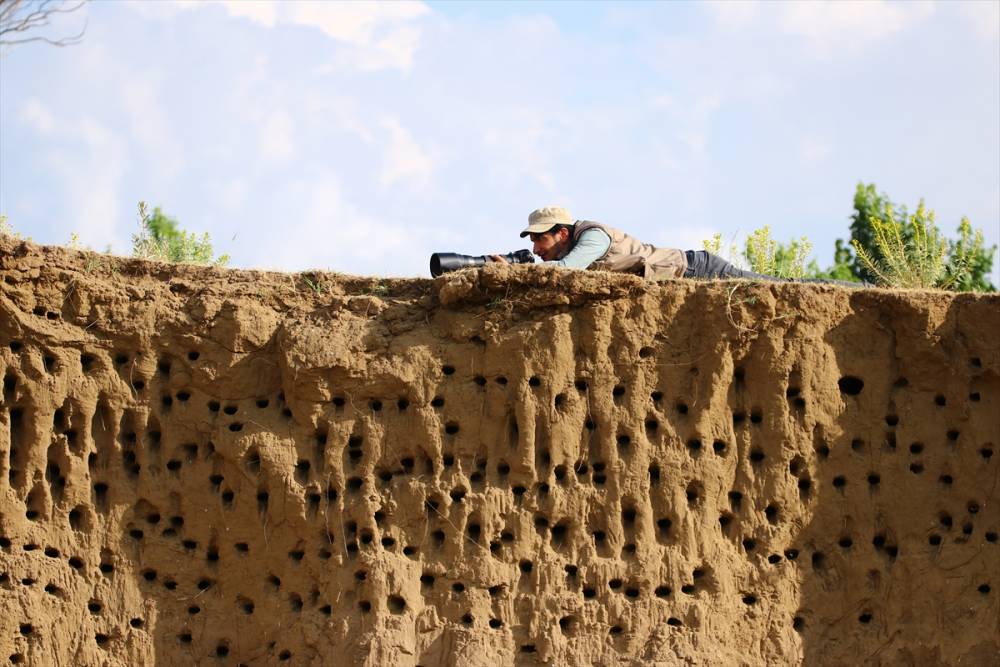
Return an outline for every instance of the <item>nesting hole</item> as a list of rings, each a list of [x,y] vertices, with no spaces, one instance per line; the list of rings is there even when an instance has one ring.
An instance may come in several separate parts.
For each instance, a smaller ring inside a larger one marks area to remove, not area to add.
[[[860,394],[864,387],[864,381],[860,378],[848,375],[840,378],[838,385],[842,393],[853,396]]]

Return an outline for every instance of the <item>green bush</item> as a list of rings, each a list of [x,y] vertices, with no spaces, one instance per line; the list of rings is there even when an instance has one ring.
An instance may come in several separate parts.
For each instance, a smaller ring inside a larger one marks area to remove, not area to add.
[[[952,289],[956,291],[994,291],[994,287],[986,278],[991,273],[996,245],[988,251],[984,248],[984,238],[981,230],[973,230],[969,220],[963,216],[958,227],[959,240],[949,241],[947,276]]]
[[[883,216],[871,216],[869,220],[871,244],[877,249],[877,254],[868,250],[859,239],[852,240],[858,260],[868,274],[884,286],[895,288],[918,288],[925,289],[948,286],[953,281],[948,279],[948,241],[942,237],[934,223],[934,212],[926,210],[921,201],[916,213],[907,218],[897,219],[896,213],[887,205]]]
[[[854,198],[854,212],[851,217],[849,242],[837,238],[833,265],[823,270],[814,259],[805,263],[812,246],[805,236],[785,244],[772,239],[768,225],[752,232],[748,237],[742,253],[738,253],[735,245],[730,245],[728,261],[750,267],[755,272],[786,278],[816,278],[858,282],[863,280],[889,287],[913,287],[949,289],[955,291],[992,291],[996,289],[989,281],[997,246],[986,249],[982,232],[973,228],[969,220],[963,216],[958,227],[957,239],[949,239],[942,235],[935,223],[934,214],[921,200],[915,215],[908,215],[905,207],[894,204],[885,193],[879,193],[874,184],[858,183]],[[705,250],[721,256],[723,248],[722,235],[718,233],[703,243]]]
[[[804,236],[792,241],[787,245],[779,243],[771,237],[769,225],[755,230],[747,237],[744,256],[753,272],[784,278],[803,278],[806,274],[805,262],[812,249],[812,243]]]
[[[782,244],[771,237],[769,226],[765,226],[750,233],[746,240],[742,253],[737,250],[736,244],[730,244],[727,255],[723,254],[722,233],[715,233],[711,239],[703,241],[704,249],[713,254],[726,257],[731,263],[746,266],[754,272],[783,278],[810,277],[819,270],[814,261],[806,267],[805,262],[812,248],[812,243],[804,236],[787,244]]]
[[[885,193],[878,193],[875,184],[858,183],[854,199],[854,213],[851,218],[851,244],[855,250],[853,256],[840,239],[837,243],[836,268],[846,266],[855,278],[896,286],[876,274],[875,269],[893,271],[889,266],[898,265],[901,248],[905,250],[912,261],[921,263],[895,273],[893,279],[904,282],[917,280],[916,276],[931,269],[928,264],[944,245],[945,249],[944,272],[933,286],[959,291],[996,291],[989,279],[997,246],[986,249],[981,231],[974,231],[969,220],[963,216],[958,227],[958,240],[950,240],[943,237],[935,224],[933,211],[926,209],[922,200],[917,207],[920,218],[914,226],[905,206],[895,205]],[[876,237],[876,228],[883,231],[882,243],[888,243],[884,252]],[[896,253],[897,257],[885,257],[885,251]],[[868,261],[862,258],[859,247],[864,251]],[[918,233],[925,236],[915,238]]]
[[[179,228],[177,221],[165,215],[159,207],[154,208],[152,215],[149,215],[146,202],[138,202],[138,212],[140,231],[132,236],[132,255],[139,258],[181,263],[208,264],[219,266],[225,266],[230,259],[227,254],[215,258],[208,233],[203,233],[200,238],[196,234],[185,231]]]

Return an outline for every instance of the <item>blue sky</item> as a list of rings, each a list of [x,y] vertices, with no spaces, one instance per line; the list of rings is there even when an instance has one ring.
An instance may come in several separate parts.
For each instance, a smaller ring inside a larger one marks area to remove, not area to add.
[[[95,1],[51,30],[71,34],[88,21],[83,42],[63,49],[35,43],[7,49],[0,58],[0,209],[17,231],[43,243],[66,243],[73,232],[88,246],[128,254],[139,199],[161,207],[190,231],[207,231],[234,266],[300,270],[318,268],[371,275],[423,276],[433,250],[477,254],[525,247],[517,236],[532,208],[553,204],[567,206],[577,218],[602,221],[657,245],[696,249],[716,231],[733,240],[766,223],[782,241],[807,234],[821,265],[831,263],[834,239],[846,236],[855,184],[869,181],[912,209],[922,196],[949,234],[966,214],[992,245],[1000,239],[1000,2],[532,3],[119,2]]]

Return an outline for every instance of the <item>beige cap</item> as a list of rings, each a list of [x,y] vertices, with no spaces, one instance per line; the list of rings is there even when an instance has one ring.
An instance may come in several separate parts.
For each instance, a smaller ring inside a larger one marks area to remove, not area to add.
[[[521,232],[520,237],[524,237],[531,233],[541,233],[548,232],[554,225],[573,225],[574,221],[568,210],[560,207],[544,207],[531,212],[528,217],[529,225],[525,230]]]

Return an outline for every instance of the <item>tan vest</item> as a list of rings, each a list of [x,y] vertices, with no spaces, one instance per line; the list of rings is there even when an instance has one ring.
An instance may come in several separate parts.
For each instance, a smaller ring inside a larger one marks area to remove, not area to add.
[[[681,277],[688,266],[685,253],[679,249],[660,248],[644,243],[614,228],[592,221],[576,221],[571,237],[574,246],[582,233],[587,230],[597,228],[609,235],[611,242],[608,251],[599,259],[590,265],[589,269],[594,269],[637,274],[652,280]]]

